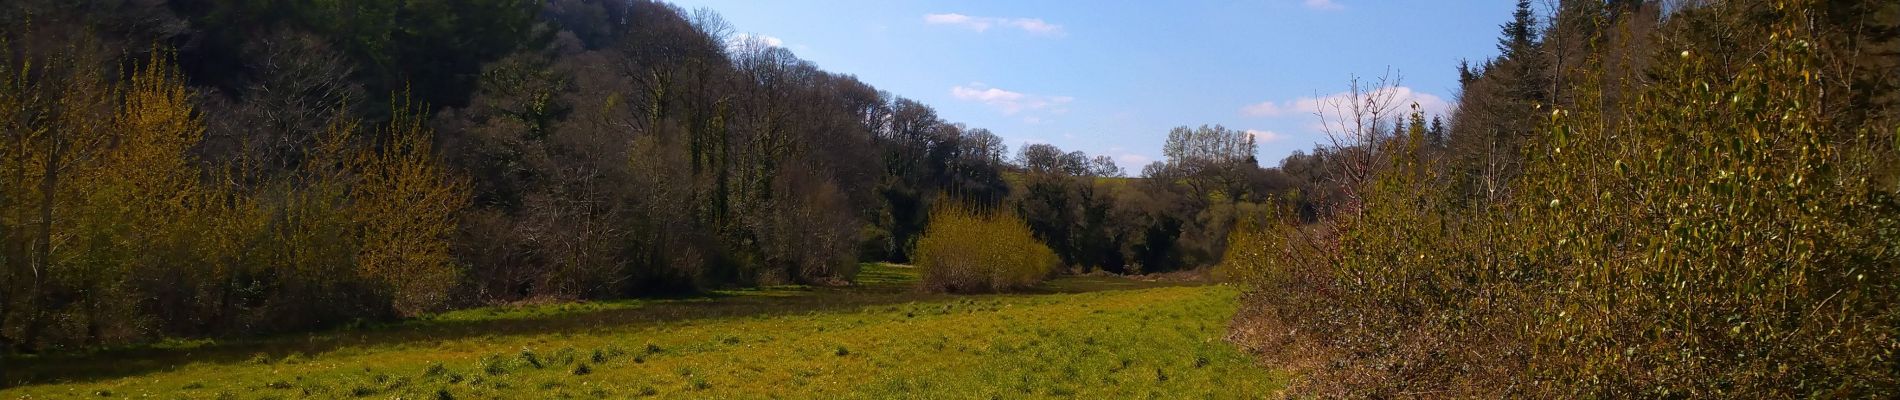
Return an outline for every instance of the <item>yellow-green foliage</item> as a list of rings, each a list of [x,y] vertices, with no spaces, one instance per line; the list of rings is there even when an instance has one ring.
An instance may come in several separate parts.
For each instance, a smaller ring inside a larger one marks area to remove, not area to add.
[[[0,241],[8,251],[0,251],[0,275],[32,276],[30,285],[17,286],[18,281],[0,281],[11,296],[0,297],[0,302],[21,299],[31,306],[20,314],[0,313],[0,322],[14,322],[18,332],[0,332],[0,336],[20,335],[31,341],[42,335],[95,342],[120,340],[140,335],[135,300],[109,294],[131,291],[135,276],[182,276],[202,272],[188,255],[202,245],[198,231],[207,216],[190,151],[204,130],[182,78],[160,52],[134,71],[128,81],[115,84],[89,73],[66,76],[45,75],[38,82],[21,75],[0,92],[0,103],[24,109],[56,110],[54,119],[14,118],[20,130],[9,132],[8,143],[30,145],[0,150],[12,161],[33,160],[0,168],[10,178],[29,178],[32,182],[14,180],[0,184],[0,191],[22,188],[0,197],[0,209],[17,218],[0,225]],[[59,56],[39,60],[39,68],[74,68],[83,62]],[[18,253],[23,248],[41,248],[33,253]]]
[[[1215,266],[1210,273],[1215,280],[1235,284],[1249,288],[1263,288],[1310,287],[1310,284],[1301,284],[1295,280],[1315,278],[1299,267],[1325,262],[1320,259],[1331,254],[1324,249],[1315,245],[1324,241],[1323,234],[1312,227],[1302,227],[1296,222],[1278,220],[1284,215],[1272,215],[1268,221],[1241,221],[1229,232],[1221,263]]]
[[[395,310],[408,316],[434,310],[446,302],[450,290],[459,283],[460,271],[453,263],[449,240],[456,227],[455,215],[470,201],[467,186],[436,163],[431,150],[432,132],[424,127],[420,116],[409,110],[399,110],[386,131],[381,152],[363,154],[359,160],[360,179],[352,194],[355,222],[361,226],[362,244],[356,261],[361,274],[386,288],[391,296]]]
[[[932,210],[929,226],[916,245],[915,261],[923,270],[922,285],[930,291],[995,291],[1025,288],[1048,278],[1061,263],[1052,250],[1035,238],[1026,224],[1010,212],[985,212],[960,206],[939,206]]]
[[[202,136],[203,126],[181,76],[167,60],[155,56],[125,83],[107,141],[112,144],[75,176],[71,186],[84,190],[83,200],[73,206],[75,218],[71,228],[86,244],[70,248],[71,266],[91,273],[77,283],[89,292],[128,291],[124,286],[140,277],[175,275],[204,276],[206,237],[200,232],[215,216],[207,205],[212,191],[198,184],[198,171],[189,152]],[[92,335],[105,335],[88,340],[117,340],[136,336],[135,303],[90,293],[85,312]]]
[[[392,314],[418,314],[440,306],[460,277],[447,249],[454,218],[467,201],[467,189],[438,165],[428,149],[433,139],[419,116],[399,111],[379,144],[359,139],[355,121],[341,117],[311,140],[298,169],[274,178],[245,175],[247,159],[214,166],[194,157],[206,128],[184,79],[163,50],[136,66],[123,82],[96,74],[90,62],[65,53],[10,55],[0,66],[0,106],[37,115],[5,118],[0,158],[0,339],[31,350],[135,342],[158,337],[286,330]],[[10,69],[18,64],[33,68],[33,74]]]
[[[1900,396],[1900,291],[1894,284],[1900,265],[1893,235],[1900,222],[1893,189],[1876,181],[1893,175],[1900,162],[1889,132],[1870,125],[1845,125],[1827,92],[1837,87],[1810,35],[1809,8],[1790,2],[1773,5],[1766,39],[1738,72],[1723,70],[1728,57],[1686,47],[1657,74],[1661,82],[1639,96],[1617,116],[1618,127],[1603,126],[1595,109],[1553,113],[1549,140],[1523,183],[1526,195],[1520,205],[1522,238],[1538,250],[1530,259],[1550,274],[1528,327],[1532,371],[1552,380],[1536,388],[1558,396],[1616,393],[1652,396],[1681,393],[1699,397],[1798,397],[1821,393],[1857,397]]]
[[[1544,134],[1530,142],[1523,174],[1510,184],[1515,196],[1494,208],[1465,212],[1452,209],[1430,168],[1414,168],[1415,153],[1402,135],[1380,150],[1394,161],[1360,192],[1365,203],[1321,228],[1269,227],[1237,234],[1230,256],[1229,264],[1251,285],[1261,325],[1289,333],[1267,339],[1297,346],[1325,359],[1310,371],[1316,393],[1353,397],[1410,397],[1409,392],[1448,396],[1558,398],[1893,398],[1900,390],[1900,291],[1894,278],[1900,267],[1895,235],[1900,229],[1894,178],[1900,165],[1900,138],[1883,122],[1851,119],[1841,110],[1844,89],[1812,33],[1813,5],[1796,2],[1736,2],[1677,18],[1711,18],[1718,24],[1752,24],[1737,39],[1751,54],[1705,54],[1701,48],[1668,48],[1642,85],[1614,84],[1598,73],[1584,73],[1571,89],[1577,106],[1548,113]],[[1602,87],[1637,88],[1616,101],[1607,100]],[[1579,70],[1602,71],[1591,59]]]
[[[972,296],[918,293],[902,289],[916,281],[898,278],[888,285],[872,284],[845,289],[808,288],[801,291],[736,291],[718,299],[658,300],[533,307],[529,310],[474,309],[373,330],[302,335],[261,346],[216,343],[189,350],[150,350],[139,354],[189,352],[199,357],[231,353],[229,362],[199,362],[174,366],[168,357],[130,359],[104,353],[84,360],[47,360],[14,366],[10,376],[62,373],[61,363],[96,363],[132,369],[108,378],[59,380],[1,390],[1,398],[135,397],[438,398],[1103,398],[1266,398],[1281,388],[1281,376],[1221,339],[1238,294],[1223,286],[1171,287],[1030,296]],[[1102,286],[1135,286],[1148,284],[1116,278],[1076,277],[1050,282],[1060,286],[1100,278]],[[717,310],[742,312],[742,318],[695,316]],[[902,277],[873,264],[865,274]]]

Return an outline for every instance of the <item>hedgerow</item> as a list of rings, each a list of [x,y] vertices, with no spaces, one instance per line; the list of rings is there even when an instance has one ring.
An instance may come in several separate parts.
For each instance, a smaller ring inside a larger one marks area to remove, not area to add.
[[[1585,61],[1572,76],[1568,105],[1546,106],[1521,154],[1523,172],[1504,183],[1510,196],[1472,208],[1445,189],[1440,160],[1421,151],[1419,123],[1374,144],[1384,159],[1355,191],[1356,199],[1324,223],[1301,226],[1296,221],[1252,227],[1234,235],[1224,268],[1249,288],[1249,310],[1236,326],[1236,337],[1279,361],[1302,367],[1306,393],[1348,397],[1707,398],[1900,397],[1900,288],[1893,277],[1900,271],[1900,184],[1900,131],[1890,122],[1853,115],[1846,96],[1835,94],[1852,87],[1830,67],[1841,59],[1816,32],[1817,7],[1801,2],[1731,2],[1677,14],[1677,30],[1663,30],[1666,44],[1639,85],[1614,82],[1600,58]],[[1751,49],[1741,56],[1697,45],[1697,28],[1746,25],[1720,45]]]

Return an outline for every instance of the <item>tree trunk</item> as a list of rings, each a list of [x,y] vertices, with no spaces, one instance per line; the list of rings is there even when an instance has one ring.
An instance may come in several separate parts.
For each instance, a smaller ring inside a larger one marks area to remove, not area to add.
[[[41,202],[39,212],[39,223],[34,254],[29,261],[32,273],[26,311],[29,317],[21,338],[21,347],[27,351],[34,351],[37,347],[38,333],[44,327],[45,313],[43,309],[44,285],[46,275],[50,273],[51,255],[51,237],[55,194],[54,190],[58,182],[61,150],[57,134],[49,134],[47,141],[48,152],[43,167],[41,183]]]
[[[13,299],[15,270],[14,264],[18,262],[13,240],[8,233],[13,231],[10,225],[0,223],[0,356],[11,355],[13,342],[6,329]],[[7,190],[0,188],[0,210],[4,210],[7,203]],[[4,384],[4,368],[0,368],[0,385]]]

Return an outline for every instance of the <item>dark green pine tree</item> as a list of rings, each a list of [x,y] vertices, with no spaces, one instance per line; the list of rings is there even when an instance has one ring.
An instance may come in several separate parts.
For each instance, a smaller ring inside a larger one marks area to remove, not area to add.
[[[1458,66],[1459,80],[1461,91],[1469,87],[1473,81],[1477,80],[1482,73],[1482,71],[1471,66],[1468,60],[1461,59]]]
[[[1529,105],[1548,104],[1547,87],[1548,77],[1545,58],[1540,55],[1539,28],[1540,24],[1529,0],[1519,0],[1511,21],[1501,26],[1502,34],[1499,44],[1500,53],[1499,64],[1509,67],[1512,71],[1510,88],[1512,97]]]
[[[1529,0],[1519,0],[1512,20],[1501,26],[1502,36],[1499,40],[1498,48],[1503,59],[1518,59],[1521,54],[1529,53],[1536,44],[1538,37],[1536,16]]]
[[[1441,148],[1445,146],[1447,142],[1447,132],[1441,116],[1433,116],[1428,131],[1428,138],[1432,147],[1437,148]]]

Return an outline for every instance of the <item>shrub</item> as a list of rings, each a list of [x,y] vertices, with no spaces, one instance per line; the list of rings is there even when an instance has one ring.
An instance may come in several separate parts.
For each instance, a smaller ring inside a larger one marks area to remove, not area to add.
[[[383,137],[382,151],[362,154],[357,162],[359,180],[351,193],[352,211],[362,241],[356,260],[359,275],[383,288],[396,311],[411,316],[438,309],[447,302],[449,293],[462,276],[450,253],[450,237],[456,229],[458,211],[468,204],[470,195],[466,184],[435,161],[432,149],[433,133],[426,128],[418,111],[399,106]]]
[[[1303,362],[1303,390],[1322,397],[1649,398],[1891,398],[1900,393],[1900,312],[1900,291],[1892,278],[1900,261],[1892,237],[1900,227],[1896,179],[1900,137],[1891,125],[1851,117],[1827,66],[1836,60],[1812,36],[1813,8],[1740,2],[1681,15],[1679,23],[1763,24],[1729,40],[1752,51],[1742,58],[1687,44],[1661,52],[1646,82],[1613,101],[1604,76],[1585,72],[1571,88],[1575,106],[1559,106],[1524,147],[1522,174],[1508,182],[1512,195],[1481,208],[1461,209],[1418,148],[1420,128],[1374,144],[1387,161],[1353,192],[1362,202],[1317,225],[1280,224],[1235,233],[1225,269],[1252,289],[1234,336],[1281,362]],[[1672,38],[1693,42],[1696,35],[1676,32]],[[1603,71],[1592,59],[1582,70]]]
[[[966,207],[953,205],[936,207],[930,214],[930,224],[916,245],[915,258],[922,271],[921,283],[926,290],[962,292],[1002,291],[1025,288],[1046,279],[1060,265],[1060,261],[1050,248],[1034,238],[1028,226],[1013,214],[1005,212],[986,212]]]
[[[1553,397],[1667,396],[1784,398],[1830,396],[1892,398],[1900,392],[1900,315],[1892,311],[1900,302],[1893,278],[1900,264],[1891,233],[1900,223],[1890,180],[1898,165],[1892,128],[1850,118],[1832,91],[1831,61],[1809,33],[1816,9],[1779,3],[1769,12],[1740,21],[1769,21],[1749,48],[1757,52],[1738,69],[1713,49],[1685,48],[1667,53],[1671,66],[1653,74],[1660,80],[1621,109],[1595,110],[1585,107],[1553,114],[1550,131],[1526,176],[1516,236],[1531,244],[1524,258],[1547,275],[1533,286],[1547,294],[1523,324],[1531,372],[1549,379],[1531,389]],[[1616,125],[1606,127],[1596,113],[1614,112]],[[1586,101],[1599,94],[1585,89]]]

